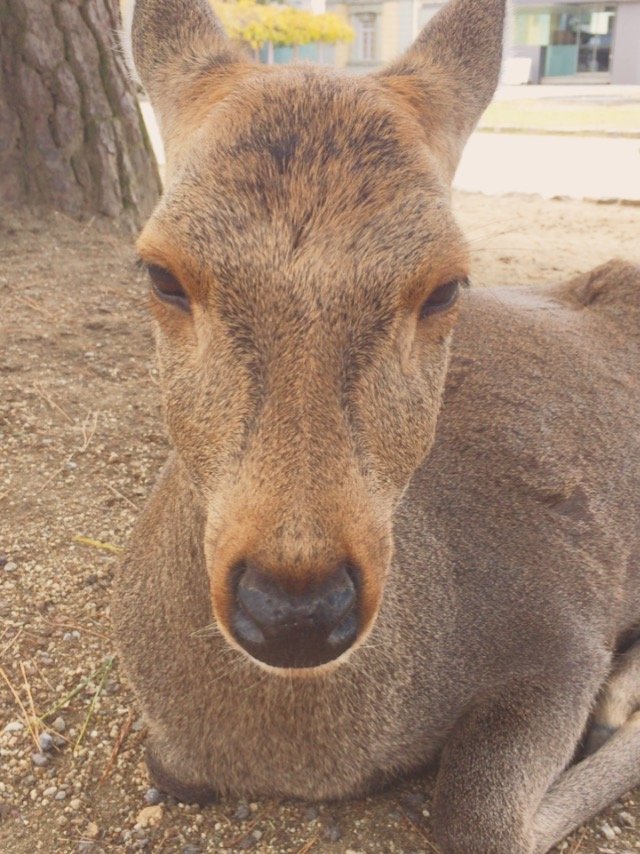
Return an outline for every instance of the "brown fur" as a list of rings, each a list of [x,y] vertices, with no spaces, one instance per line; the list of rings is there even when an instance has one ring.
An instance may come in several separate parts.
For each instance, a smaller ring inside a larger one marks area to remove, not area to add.
[[[117,583],[113,611],[122,657],[150,725],[150,766],[158,781],[181,797],[203,800],[217,793],[333,798],[358,795],[441,757],[434,813],[439,840],[446,852],[539,852],[640,779],[627,757],[640,753],[639,729],[632,720],[601,750],[566,773],[620,641],[640,623],[638,519],[640,508],[639,268],[616,261],[563,286],[463,292],[456,308],[419,320],[420,306],[439,285],[468,275],[467,249],[449,208],[449,183],[465,140],[493,93],[501,60],[502,0],[452,0],[395,66],[374,77],[351,78],[303,65],[266,70],[248,65],[227,46],[205,0],[137,0],[132,29],[133,53],[171,144],[167,191],[137,244],[143,260],[169,268],[191,298],[191,314],[156,301],[157,342],[167,423],[175,448],[131,540]],[[303,590],[345,560],[361,567],[360,634],[354,648],[330,664],[295,672],[260,666],[239,648],[228,625],[232,566],[248,558],[292,590]]]

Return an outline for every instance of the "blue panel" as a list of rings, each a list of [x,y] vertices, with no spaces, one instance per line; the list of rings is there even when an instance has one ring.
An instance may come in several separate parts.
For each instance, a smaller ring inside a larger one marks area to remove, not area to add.
[[[553,76],[568,76],[577,73],[578,45],[551,45],[547,47],[545,75],[550,77]]]

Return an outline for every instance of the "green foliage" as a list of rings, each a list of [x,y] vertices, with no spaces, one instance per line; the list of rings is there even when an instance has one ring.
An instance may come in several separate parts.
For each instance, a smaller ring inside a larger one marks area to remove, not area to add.
[[[331,44],[351,41],[354,36],[352,28],[336,14],[328,14],[316,15],[310,12],[287,6],[275,5],[264,5],[254,0],[239,0],[232,2],[221,0],[212,0],[213,5],[230,37],[248,46],[255,51],[270,41],[274,46],[300,46],[315,42]]]

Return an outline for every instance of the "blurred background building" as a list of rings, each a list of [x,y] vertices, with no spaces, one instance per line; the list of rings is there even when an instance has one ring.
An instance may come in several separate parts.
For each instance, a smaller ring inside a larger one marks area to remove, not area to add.
[[[570,0],[560,3],[538,2],[530,0],[513,0],[513,15],[511,45],[506,63],[506,73],[513,76],[512,82],[640,84],[640,0],[621,0],[609,4],[587,3]],[[331,59],[339,66],[365,70],[391,60],[409,45],[421,28],[437,11],[443,3],[423,0],[326,0],[326,11],[337,13],[351,24],[356,35],[352,43],[335,45]]]

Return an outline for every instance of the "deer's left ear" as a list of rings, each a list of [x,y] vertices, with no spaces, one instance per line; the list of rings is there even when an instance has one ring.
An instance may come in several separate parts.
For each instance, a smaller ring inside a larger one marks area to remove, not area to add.
[[[452,178],[468,137],[491,100],[498,82],[502,59],[506,0],[450,0],[425,27],[411,47],[400,58],[377,75],[380,82],[418,116],[431,142],[440,154]]]

